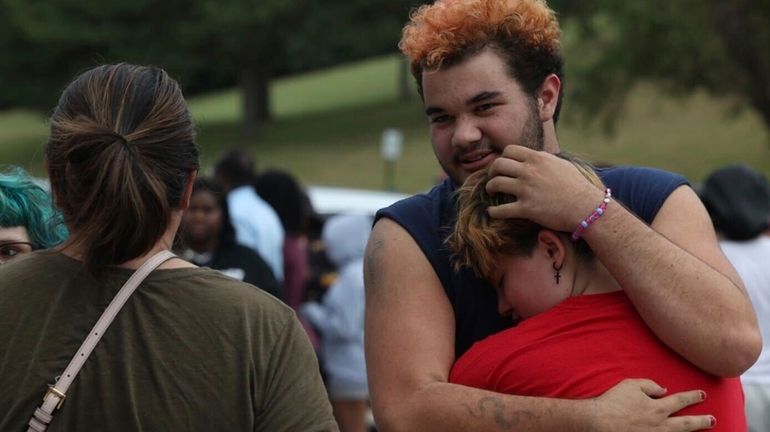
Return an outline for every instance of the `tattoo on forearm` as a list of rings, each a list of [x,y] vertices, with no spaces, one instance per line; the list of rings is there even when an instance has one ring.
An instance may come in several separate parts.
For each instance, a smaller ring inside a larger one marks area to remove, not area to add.
[[[467,403],[463,404],[471,416],[482,418],[491,414],[500,431],[514,431],[522,422],[535,419],[536,415],[532,412],[511,408],[507,408],[503,402],[499,398],[493,397],[484,397],[478,400],[475,407]]]

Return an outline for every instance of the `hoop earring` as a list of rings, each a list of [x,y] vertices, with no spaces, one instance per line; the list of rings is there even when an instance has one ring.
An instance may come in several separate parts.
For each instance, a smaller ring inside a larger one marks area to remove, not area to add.
[[[560,270],[562,269],[563,265],[563,263],[557,267],[555,261],[552,266],[555,272],[554,277],[557,285],[558,285],[561,277]]]

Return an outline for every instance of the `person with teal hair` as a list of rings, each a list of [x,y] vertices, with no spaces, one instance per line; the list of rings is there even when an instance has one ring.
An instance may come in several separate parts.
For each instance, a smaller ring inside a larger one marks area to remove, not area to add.
[[[62,242],[67,236],[67,230],[62,221],[61,215],[56,209],[49,194],[40,186],[22,169],[18,167],[12,167],[0,172],[0,264],[17,256],[32,252],[33,250],[50,248]]]

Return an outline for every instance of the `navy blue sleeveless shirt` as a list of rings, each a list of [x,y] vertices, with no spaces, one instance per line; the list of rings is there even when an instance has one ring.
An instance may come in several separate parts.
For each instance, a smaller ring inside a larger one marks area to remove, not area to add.
[[[472,270],[465,268],[456,273],[452,267],[451,252],[443,243],[453,228],[457,214],[455,206],[455,184],[448,178],[428,192],[402,200],[378,212],[375,221],[387,217],[403,227],[414,239],[434,269],[453,307],[456,322],[455,345],[457,358],[466,351],[473,343],[513,325],[510,317],[503,317],[498,314],[496,293],[486,281],[475,276]],[[614,167],[596,170],[604,182],[612,191],[613,196],[646,223],[651,223],[666,199],[678,187],[687,184],[686,179],[679,175],[656,169],[636,167]]]

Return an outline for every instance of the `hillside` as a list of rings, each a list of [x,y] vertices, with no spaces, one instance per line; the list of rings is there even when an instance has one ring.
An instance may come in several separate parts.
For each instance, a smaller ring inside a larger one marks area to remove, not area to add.
[[[379,156],[379,142],[383,128],[400,127],[405,133],[405,151],[396,168],[396,186],[399,191],[413,192],[428,188],[439,172],[428,139],[427,127],[418,98],[403,103],[396,99],[398,61],[395,55],[278,80],[272,86],[275,120],[267,125],[259,143],[245,143],[240,137],[238,122],[240,98],[236,90],[221,92],[190,98],[190,107],[198,126],[204,168],[209,167],[223,149],[235,145],[254,150],[260,169],[275,167],[294,172],[304,183],[367,188],[382,188],[384,165]],[[715,168],[728,163],[746,162],[770,175],[770,137],[756,115],[748,110],[733,112],[728,101],[695,94],[683,100],[670,98],[652,86],[636,88],[614,135],[607,137],[597,125],[583,125],[570,114],[569,104],[565,105],[565,116],[559,128],[561,147],[601,163],[650,165],[682,173],[697,183]],[[43,172],[42,146],[46,136],[45,116],[23,111],[0,112],[0,164],[15,163],[26,167],[40,176]]]

